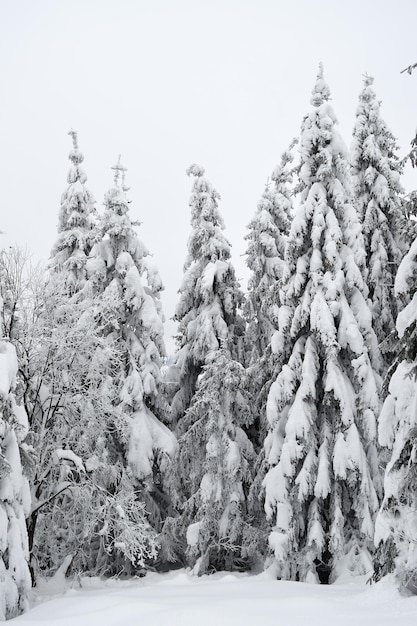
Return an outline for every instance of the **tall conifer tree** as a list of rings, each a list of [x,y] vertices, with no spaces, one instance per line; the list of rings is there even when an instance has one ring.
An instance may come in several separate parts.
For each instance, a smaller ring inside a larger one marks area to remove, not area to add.
[[[374,329],[384,357],[384,374],[393,360],[392,343],[386,341],[390,334],[394,330],[397,311],[397,300],[394,296],[394,281],[402,255],[404,245],[401,240],[404,230],[404,223],[401,207],[401,193],[400,176],[402,166],[396,155],[398,149],[395,138],[380,115],[380,105],[372,88],[373,78],[367,76],[364,80],[364,87],[360,94],[353,134],[351,157],[355,197],[355,202],[362,222],[368,275],[367,281]]]
[[[350,200],[349,174],[345,148],[336,128],[336,117],[329,103],[330,93],[320,68],[311,101],[313,108],[303,121],[300,142],[301,163],[300,176],[301,198],[291,227],[285,254],[286,269],[284,277],[277,343],[291,342],[290,355],[270,389],[267,407],[269,430],[265,444],[266,460],[269,466],[265,480],[266,498],[265,509],[273,528],[269,538],[276,576],[297,580],[333,580],[345,558],[351,570],[358,572],[370,565],[368,550],[372,548],[374,518],[377,510],[380,482],[376,446],[376,419],[379,411],[378,378],[372,366],[371,353],[376,349],[363,274],[365,257],[359,221]]]
[[[93,247],[87,265],[89,277],[89,284],[96,295],[95,314],[109,345],[114,347],[118,356],[116,366],[109,362],[107,373],[109,384],[113,389],[114,405],[112,421],[114,443],[120,453],[123,465],[141,488],[142,495],[146,500],[152,522],[156,527],[161,523],[161,513],[157,501],[160,495],[156,493],[155,474],[164,470],[169,456],[175,450],[175,438],[158,418],[163,416],[163,405],[159,398],[159,387],[161,379],[161,368],[165,352],[160,295],[163,286],[157,270],[147,249],[137,235],[129,215],[129,208],[124,181],[125,168],[121,165],[119,161],[115,168],[115,183],[105,196],[105,211],[100,223],[101,238]]]
[[[79,291],[83,288],[86,278],[86,262],[94,240],[95,211],[93,196],[86,186],[87,177],[81,165],[84,157],[78,146],[77,132],[72,130],[68,133],[73,139],[73,148],[68,155],[72,165],[67,176],[68,187],[62,195],[58,226],[58,237],[52,250],[49,265],[52,271],[59,272],[69,295]]]
[[[379,443],[388,451],[389,459],[385,472],[384,487],[384,500],[376,522],[375,542],[378,547],[375,572],[377,579],[389,572],[395,571],[401,583],[415,594],[417,589],[417,408],[417,241],[416,239],[401,262],[395,281],[395,295],[403,307],[397,317],[396,326],[399,339],[399,353],[395,363],[390,371],[388,379],[388,393],[382,409],[379,421]]]
[[[180,299],[175,312],[175,319],[179,322],[177,339],[179,348],[176,358],[176,364],[179,370],[179,390],[174,397],[172,404],[172,418],[175,425],[182,417],[190,404],[196,388],[197,380],[209,354],[219,349],[223,342],[230,342],[232,357],[238,356],[240,337],[243,333],[243,322],[238,313],[238,307],[242,304],[243,298],[230,258],[230,245],[223,233],[224,224],[218,208],[219,194],[204,175],[204,168],[193,164],[186,172],[195,177],[189,204],[191,208],[191,232],[188,242],[188,254],[184,268],[184,276],[180,291]]]
[[[253,521],[253,529],[257,531],[258,552],[265,554],[265,543],[266,531],[262,482],[265,476],[266,466],[263,445],[267,431],[266,406],[270,387],[280,370],[285,359],[285,346],[276,346],[275,341],[281,303],[281,292],[284,269],[284,257],[286,242],[293,214],[293,201],[294,183],[293,150],[298,140],[293,140],[288,150],[282,154],[280,163],[275,169],[258,205],[256,213],[249,225],[247,257],[247,263],[251,271],[244,311],[247,322],[246,340],[247,352],[246,386],[249,392],[253,419],[249,434],[257,452],[253,482],[249,491],[248,505]]]
[[[219,195],[205,177],[203,168],[193,164],[186,172],[195,177],[190,200],[192,229],[188,242],[188,255],[175,318],[179,321],[179,347],[176,363],[179,370],[180,388],[173,401],[173,414],[179,438],[178,449],[172,465],[171,488],[179,517],[166,520],[164,546],[170,559],[177,560],[185,552],[187,562],[200,574],[219,567],[236,567],[238,562],[243,562],[242,538],[247,531],[246,500],[244,493],[250,481],[249,463],[253,458],[253,449],[243,429],[249,423],[248,400],[240,389],[244,387],[244,368],[236,361],[243,328],[238,310],[242,297],[230,258],[230,246],[223,233],[224,225],[218,209]]]
[[[272,346],[274,334],[278,327],[278,319],[280,304],[280,292],[284,268],[284,252],[293,212],[292,200],[294,171],[291,167],[294,157],[292,150],[297,143],[295,139],[287,151],[282,154],[280,163],[275,169],[258,205],[256,213],[249,225],[249,231],[246,238],[249,242],[247,253],[247,263],[251,273],[244,309],[247,326],[245,335],[247,374],[247,386],[250,392],[254,421],[252,436],[254,444],[262,446],[265,436],[266,421],[265,414],[267,396],[273,376],[280,367],[283,354],[277,355]]]
[[[291,150],[294,146],[294,141],[287,152],[283,153],[280,164],[275,169],[258,204],[256,214],[249,224],[246,238],[249,242],[247,250],[247,265],[251,271],[251,275],[248,286],[248,293],[245,305],[245,316],[248,322],[246,335],[252,353],[249,362],[257,362],[263,355],[278,325],[277,321],[279,305],[279,286],[283,272],[283,260],[286,240],[289,230],[293,211],[291,195],[291,186],[293,175],[290,166],[293,160]]]

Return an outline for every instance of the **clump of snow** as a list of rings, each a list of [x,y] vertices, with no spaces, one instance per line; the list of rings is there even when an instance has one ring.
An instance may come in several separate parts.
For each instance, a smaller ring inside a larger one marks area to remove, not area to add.
[[[200,530],[201,522],[197,522],[192,524],[187,528],[186,537],[187,545],[191,547],[196,546],[198,543],[198,539]]]
[[[56,449],[55,453],[59,460],[69,461],[73,463],[76,468],[81,472],[85,472],[84,464],[81,458],[71,450],[67,449]]]
[[[134,476],[140,480],[152,474],[153,465],[154,459],[158,452],[163,453],[169,457],[173,457],[177,444],[176,437],[168,428],[161,423],[144,404],[141,409],[134,413],[131,418],[131,429],[129,443],[128,462]]]

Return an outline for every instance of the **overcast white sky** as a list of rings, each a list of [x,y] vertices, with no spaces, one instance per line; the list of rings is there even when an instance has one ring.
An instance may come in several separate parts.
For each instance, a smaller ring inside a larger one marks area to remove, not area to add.
[[[309,98],[319,64],[322,60],[344,140],[349,144],[363,73],[375,76],[375,90],[382,101],[382,113],[405,154],[417,124],[417,75],[400,74],[401,69],[417,61],[416,35],[417,0],[287,0],[0,0],[0,128],[1,230],[5,232],[0,244],[27,244],[36,258],[47,260],[55,238],[61,192],[65,189],[71,140],[67,134],[70,127],[77,129],[89,186],[101,211],[104,193],[112,185],[112,166],[121,152],[130,190],[132,218],[143,222],[138,234],[154,255],[165,285],[164,307],[167,318],[172,317],[181,280],[190,220],[188,201],[191,184],[184,171],[194,161],[205,167],[207,176],[222,196],[221,207],[237,273],[246,289],[247,273],[244,262],[246,224],[251,219],[267,178],[292,137],[298,134],[302,118],[309,110]],[[408,189],[417,188],[417,171],[408,173],[405,183]],[[167,323],[168,335],[174,329]]]

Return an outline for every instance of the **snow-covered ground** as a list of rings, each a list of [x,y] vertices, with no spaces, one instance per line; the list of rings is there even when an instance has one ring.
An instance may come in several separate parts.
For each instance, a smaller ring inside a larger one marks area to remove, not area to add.
[[[326,586],[272,580],[265,575],[252,576],[221,573],[197,578],[182,570],[166,574],[148,574],[145,578],[127,581],[101,581],[97,579],[83,579],[78,587],[65,590],[49,586],[34,599],[36,606],[26,614],[9,622],[21,626],[32,626],[38,624],[45,626],[283,626],[415,626],[417,622],[417,597],[401,597],[392,579],[388,578],[370,587],[365,581],[347,582]]]

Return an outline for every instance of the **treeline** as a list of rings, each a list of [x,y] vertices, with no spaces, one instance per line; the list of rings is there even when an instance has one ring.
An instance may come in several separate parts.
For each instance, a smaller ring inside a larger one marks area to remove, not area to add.
[[[198,575],[218,570],[260,571],[268,567],[277,578],[331,583],[344,571],[376,578],[395,571],[401,584],[413,590],[417,582],[417,384],[417,300],[416,292],[417,250],[413,195],[406,196],[399,181],[404,167],[393,135],[383,120],[371,77],[366,77],[359,98],[350,152],[340,136],[321,66],[299,136],[285,151],[267,183],[247,232],[247,261],[251,274],[246,296],[237,281],[219,207],[219,195],[198,165],[192,165],[191,230],[175,318],[179,326],[174,364],[166,365],[160,293],[164,285],[130,218],[124,166],[114,165],[114,184],[105,197],[104,213],[98,215],[82,164],[83,159],[74,130],[67,187],[62,197],[57,237],[46,270],[31,267],[29,255],[17,247],[0,253],[1,320],[0,365],[0,567],[1,573],[0,618],[11,618],[26,608],[29,588],[39,579],[60,571],[69,575],[120,576],[187,565]]]

